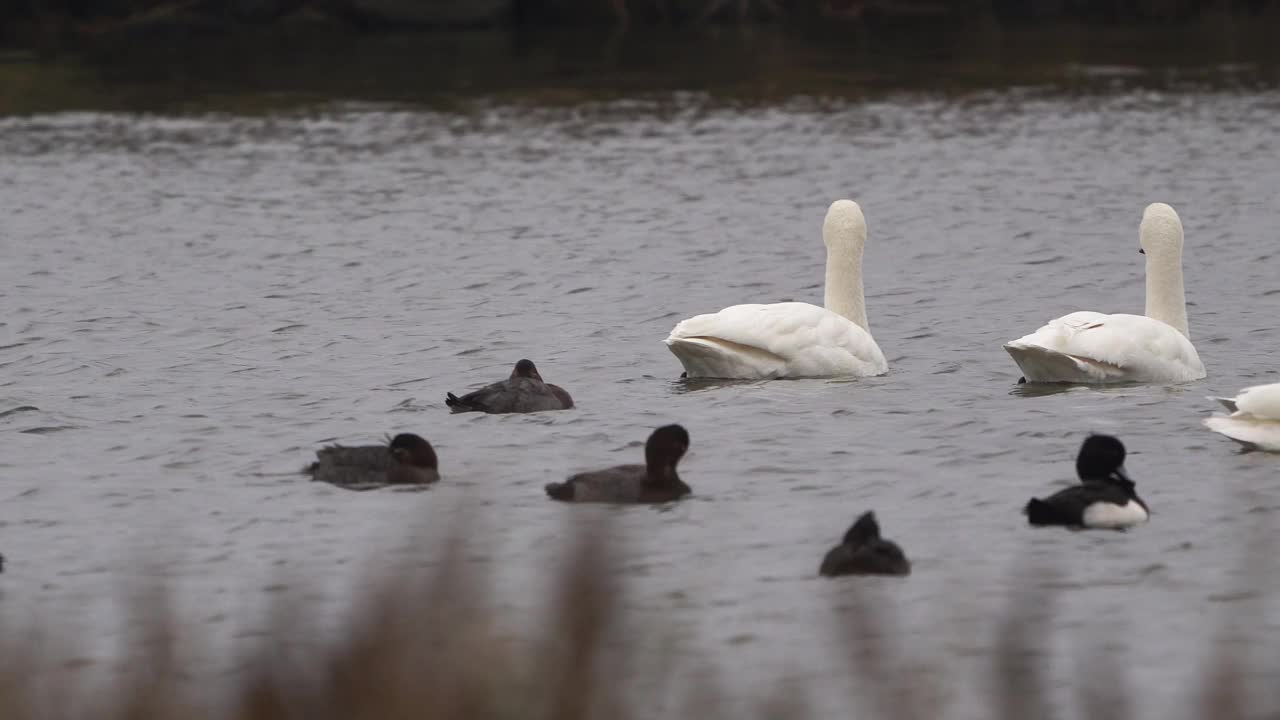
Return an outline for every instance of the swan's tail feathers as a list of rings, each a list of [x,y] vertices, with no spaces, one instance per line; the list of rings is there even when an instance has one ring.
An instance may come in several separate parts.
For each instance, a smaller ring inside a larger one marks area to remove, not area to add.
[[[1059,514],[1053,506],[1039,499],[1033,498],[1026,505],[1024,511],[1031,525],[1052,525],[1065,524]]]
[[[563,501],[573,501],[574,489],[573,484],[566,482],[546,484],[544,488],[548,496],[553,499]]]
[[[784,373],[787,364],[784,358],[765,349],[710,336],[671,337],[663,341],[684,367],[687,378],[759,379],[781,377]]]
[[[1235,398],[1230,398],[1214,397],[1210,396],[1208,399],[1218,402],[1230,412],[1234,413],[1238,411],[1237,403]]]
[[[1029,382],[1102,383],[1118,381],[1124,379],[1124,372],[1119,366],[1083,356],[1064,353],[1037,345],[1015,341],[1002,345],[1023,372],[1025,380]]]

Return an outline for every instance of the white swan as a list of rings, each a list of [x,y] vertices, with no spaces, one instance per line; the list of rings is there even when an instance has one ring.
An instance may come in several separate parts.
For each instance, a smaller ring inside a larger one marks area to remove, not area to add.
[[[827,250],[825,308],[802,302],[734,305],[717,313],[694,316],[677,324],[664,342],[682,363],[688,377],[759,379],[807,377],[863,377],[883,374],[889,369],[883,354],[868,330],[861,267],[866,231],[864,216],[857,202],[839,199],[830,205],[823,224],[823,237]]]
[[[1061,382],[1097,384],[1125,382],[1184,382],[1203,378],[1207,374],[1189,337],[1182,271],[1183,229],[1176,211],[1165,203],[1148,204],[1140,225],[1140,251],[1146,255],[1146,315],[1113,314],[1079,311],[1052,320],[1036,331],[1004,345],[1029,382]]]
[[[1204,420],[1204,424],[1210,429],[1242,444],[1249,448],[1272,452],[1280,452],[1280,383],[1246,387],[1235,398],[1209,398],[1219,402],[1230,411],[1231,415],[1215,415]]]

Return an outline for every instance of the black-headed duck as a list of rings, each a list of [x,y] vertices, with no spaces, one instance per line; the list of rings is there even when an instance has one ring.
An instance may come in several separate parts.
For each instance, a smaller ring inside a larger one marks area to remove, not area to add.
[[[1149,510],[1144,501],[1136,494],[1135,483],[1129,479],[1123,468],[1126,452],[1124,446],[1117,438],[1107,435],[1089,435],[1082,444],[1076,463],[1080,484],[1066,488],[1044,499],[1033,498],[1026,505],[1024,511],[1031,525],[1060,525],[1078,528],[1123,529],[1146,522],[1149,517]]]

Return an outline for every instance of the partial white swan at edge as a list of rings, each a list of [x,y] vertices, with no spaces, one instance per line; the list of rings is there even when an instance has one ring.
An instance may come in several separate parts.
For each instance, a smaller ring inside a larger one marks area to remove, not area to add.
[[[712,314],[698,315],[678,323],[664,342],[682,363],[688,377],[758,379],[813,377],[862,377],[884,374],[888,369],[887,361],[868,330],[862,279],[862,258],[866,235],[866,223],[859,205],[851,200],[838,200],[830,205],[823,224],[823,237],[827,250],[824,308],[801,302],[735,305]]]
[[[1248,448],[1272,452],[1280,452],[1280,382],[1244,388],[1233,398],[1209,398],[1222,404],[1232,414],[1228,415],[1215,415],[1204,420],[1206,427],[1244,445]]]
[[[1145,208],[1140,227],[1140,251],[1146,255],[1146,315],[1114,314],[1079,311],[1051,320],[1043,327],[1003,346],[1021,369],[1027,382],[1059,382],[1097,384],[1128,382],[1185,382],[1205,377],[1206,371],[1189,337],[1182,269],[1183,228],[1175,210],[1165,203],[1152,203]]]

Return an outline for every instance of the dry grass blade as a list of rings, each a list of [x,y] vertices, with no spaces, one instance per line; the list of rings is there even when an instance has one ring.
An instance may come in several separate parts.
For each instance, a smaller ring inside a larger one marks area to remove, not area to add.
[[[1036,637],[1048,641],[1049,637],[1037,628],[1051,628],[1053,593],[1049,590],[1053,574],[1045,568],[1033,571],[1025,570],[1016,573],[1021,590],[1013,594],[1008,608],[998,627],[992,654],[990,694],[995,716],[1007,720],[1048,719],[1054,717],[1043,665],[1045,655],[1037,650]]]
[[[1263,598],[1256,588],[1274,575],[1274,543],[1269,513],[1258,513],[1248,532],[1243,553],[1235,575],[1246,580],[1249,586],[1238,589],[1235,600],[1222,603],[1223,610],[1219,612],[1220,626],[1212,642],[1213,650],[1206,669],[1200,700],[1200,716],[1217,720],[1244,720],[1261,716],[1253,702],[1254,688],[1249,675],[1268,674],[1263,660],[1251,656],[1256,649],[1256,632],[1268,626]],[[1254,506],[1265,506],[1264,500]]]
[[[1117,652],[1110,649],[1104,644],[1095,642],[1093,647],[1078,658],[1076,675],[1083,678],[1084,683],[1079,716],[1091,720],[1131,720],[1135,717],[1131,691],[1128,685],[1126,669]]]
[[[531,720],[639,719],[748,717],[797,719],[812,716],[813,697],[799,682],[780,686],[768,696],[727,697],[716,679],[725,666],[690,671],[675,648],[661,641],[676,634],[668,624],[632,624],[610,528],[598,522],[581,526],[568,547],[548,598],[547,619],[517,641],[505,640],[491,595],[488,572],[469,562],[464,542],[455,539],[439,552],[440,562],[421,577],[407,567],[362,585],[348,620],[330,634],[300,603],[282,598],[273,609],[267,633],[213,703],[195,701],[197,685],[188,674],[193,625],[182,624],[161,587],[148,588],[128,600],[139,632],[130,637],[128,674],[106,677],[107,685],[88,682],[85,671],[51,665],[41,655],[47,623],[0,635],[0,717],[4,720],[79,720],[88,717],[118,720]],[[1069,707],[1054,707],[1045,652],[1054,613],[1053,573],[1022,571],[1014,575],[1022,591],[1009,600],[996,630],[981,717],[1020,720],[1075,714],[1095,720],[1130,720],[1153,706],[1137,703],[1126,681],[1123,660],[1115,648],[1098,644],[1080,652],[1076,675],[1085,681]],[[851,603],[839,620],[858,690],[844,716],[931,720],[958,716],[944,696],[951,677],[934,667],[905,662],[892,598],[902,587],[895,581],[860,578],[845,582],[839,595]],[[1228,720],[1266,716],[1249,681],[1267,671],[1252,654],[1266,619],[1258,593],[1229,595],[1230,626],[1250,633],[1226,633],[1200,673],[1205,680],[1200,704],[1187,706],[1190,716]],[[1241,577],[1247,583],[1260,582],[1271,564],[1264,532],[1247,552]],[[448,537],[484,536],[469,519],[459,519]]]
[[[609,630],[614,626],[618,587],[613,572],[612,546],[600,519],[578,530],[570,556],[561,570],[548,626],[556,629],[546,640],[546,655],[552,662],[543,665],[542,685],[547,693],[549,717],[555,720],[585,720],[598,710],[603,717],[627,718],[626,710],[603,690],[614,684],[603,676],[605,663],[612,662],[603,652]],[[625,668],[613,667],[611,677],[626,677]],[[606,712],[598,704],[619,705]]]
[[[852,653],[849,659],[859,696],[853,699],[856,706],[863,699],[870,699],[876,716],[898,720],[927,720],[940,717],[941,709],[937,701],[943,696],[940,688],[933,684],[935,677],[933,672],[907,672],[897,647],[885,641],[885,637],[896,636],[897,619],[893,611],[879,609],[892,606],[877,601],[880,579],[860,578],[848,584],[851,604],[847,611],[841,614],[839,621],[847,646]]]

